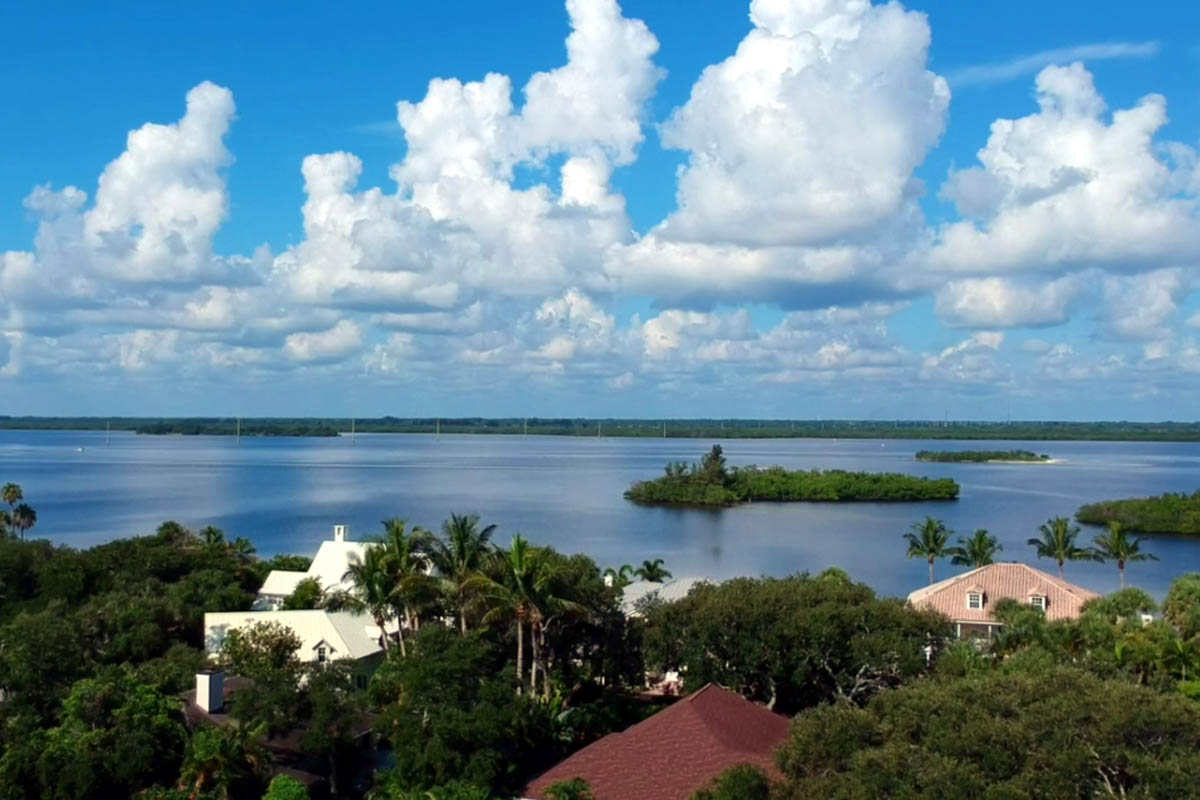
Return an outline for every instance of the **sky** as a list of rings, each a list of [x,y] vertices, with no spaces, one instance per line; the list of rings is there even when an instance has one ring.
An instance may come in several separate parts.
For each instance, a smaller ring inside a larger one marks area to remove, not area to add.
[[[188,416],[529,416],[1194,420],[1200,380],[1200,84],[1200,7],[1172,2],[930,0],[882,4],[859,0],[615,0],[327,3],[265,0],[256,4],[57,3],[14,0],[0,9],[0,258],[0,414]]]

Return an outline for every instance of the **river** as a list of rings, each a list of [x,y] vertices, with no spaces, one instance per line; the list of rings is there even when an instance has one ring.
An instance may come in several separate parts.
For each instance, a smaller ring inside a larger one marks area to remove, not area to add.
[[[379,532],[382,519],[397,516],[435,530],[450,513],[474,513],[499,526],[496,539],[502,545],[516,532],[566,552],[585,552],[607,567],[661,557],[676,576],[782,575],[839,566],[884,594],[903,595],[927,583],[927,564],[904,558],[903,532],[927,514],[941,518],[960,535],[985,527],[1003,543],[1002,560],[1020,560],[1054,572],[1053,562],[1037,562],[1026,541],[1049,516],[1070,516],[1083,502],[1200,488],[1200,444],[1077,442],[959,442],[779,439],[722,441],[729,464],[903,472],[956,479],[962,488],[959,501],[898,504],[756,504],[718,511],[641,508],[624,501],[621,494],[633,480],[657,476],[667,461],[696,460],[712,443],[706,440],[481,436],[366,435],[323,439],[189,437],[113,433],[107,447],[104,432],[0,431],[0,482],[17,481],[40,516],[32,534],[77,547],[149,532],[169,518],[195,528],[210,524],[252,540],[263,556],[280,552],[313,553],[337,522],[351,525],[351,538],[365,538]],[[1144,547],[1162,560],[1128,565],[1129,581],[1161,598],[1173,577],[1200,568],[1200,539],[1154,535]],[[1030,449],[1065,461],[1060,464],[940,464],[915,462],[917,449]],[[1118,588],[1115,564],[1068,563],[1066,579],[1103,593]],[[945,560],[936,566],[939,578],[957,571]],[[1084,541],[1097,531],[1084,527]]]

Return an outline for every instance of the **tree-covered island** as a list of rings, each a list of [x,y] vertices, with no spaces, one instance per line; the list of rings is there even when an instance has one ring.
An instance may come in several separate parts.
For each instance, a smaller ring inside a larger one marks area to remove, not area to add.
[[[1191,494],[1181,493],[1165,493],[1158,496],[1098,502],[1082,506],[1076,513],[1076,517],[1081,523],[1101,525],[1117,522],[1127,531],[1146,533],[1200,534],[1200,490]]]
[[[918,461],[933,462],[964,463],[1014,462],[1047,463],[1051,461],[1051,456],[1044,454],[1038,454],[1028,450],[1016,449],[1003,451],[997,450],[962,450],[940,451],[921,450],[917,452],[915,457]]]
[[[779,467],[727,467],[721,446],[715,444],[698,465],[675,461],[666,466],[664,475],[656,479],[636,482],[625,493],[625,498],[639,504],[658,505],[730,506],[753,501],[795,502],[903,502],[958,499],[959,485],[950,478],[934,479],[894,473],[872,473],[831,470],[790,471]]]

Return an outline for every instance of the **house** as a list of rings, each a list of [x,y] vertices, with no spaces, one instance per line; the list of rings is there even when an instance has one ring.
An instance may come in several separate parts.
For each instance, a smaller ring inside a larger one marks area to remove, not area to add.
[[[343,579],[352,560],[363,558],[370,544],[366,542],[355,542],[348,539],[349,528],[345,525],[334,525],[333,539],[322,542],[307,571],[272,570],[267,576],[253,604],[255,610],[278,610],[286,597],[292,594],[300,582],[307,578],[316,578],[320,583],[321,588],[326,591],[349,590],[350,584]]]
[[[1022,563],[1010,562],[989,564],[941,581],[913,592],[907,598],[914,609],[936,611],[952,620],[958,638],[990,638],[1001,626],[994,616],[995,605],[1002,599],[1012,599],[1042,610],[1049,621],[1078,619],[1085,603],[1101,595]]]
[[[780,776],[774,764],[774,751],[786,740],[790,720],[713,683],[679,700],[658,713],[620,733],[611,734],[578,751],[528,784],[521,795],[530,800],[544,800],[548,786],[579,777],[588,782],[596,800],[686,800],[726,769],[739,764],[756,764],[776,779]]]
[[[303,663],[323,663],[338,660],[349,660],[356,684],[360,688],[365,688],[370,676],[383,659],[382,631],[368,615],[349,612],[332,612],[321,609],[301,610],[223,612],[209,612],[204,615],[205,648],[211,657],[219,654],[227,634],[234,629],[248,627],[259,622],[272,622],[281,624],[291,629],[301,641],[297,656]],[[388,629],[389,634],[396,632],[392,624]]]
[[[684,577],[660,582],[638,580],[627,584],[622,591],[622,611],[628,618],[641,616],[641,607],[646,603],[657,601],[672,602],[685,598],[694,587],[702,583],[717,583],[711,579],[699,577]]]

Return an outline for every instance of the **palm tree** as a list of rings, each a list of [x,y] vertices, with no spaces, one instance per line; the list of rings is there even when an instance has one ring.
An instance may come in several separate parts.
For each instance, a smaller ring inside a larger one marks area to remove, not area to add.
[[[25,537],[25,532],[36,525],[37,519],[37,513],[32,507],[25,503],[18,503],[11,513],[10,518],[12,527],[19,531],[21,540],[24,541]]]
[[[471,579],[479,574],[486,560],[495,550],[490,540],[496,529],[494,524],[479,528],[479,515],[453,515],[442,524],[442,540],[433,540],[430,555],[434,564],[447,581],[458,615],[461,635],[467,633],[467,610],[473,598],[469,585]]]
[[[516,626],[516,666],[519,694],[523,691],[525,683],[524,656],[524,629],[529,619],[539,583],[544,583],[547,579],[544,561],[523,536],[517,534],[513,537],[510,549],[498,552],[498,559],[503,578],[499,581],[480,573],[467,580],[471,588],[480,590],[485,593],[489,608],[483,618],[483,624],[489,625],[496,621],[512,619]]]
[[[643,561],[642,565],[633,571],[633,574],[645,581],[649,582],[662,583],[667,579],[672,577],[672,573],[663,567],[664,561],[661,557],[656,559]]]
[[[1127,562],[1152,560],[1157,561],[1157,557],[1149,553],[1140,552],[1140,544],[1145,537],[1128,537],[1118,521],[1110,521],[1108,527],[1107,532],[1094,537],[1093,542],[1098,558],[1116,560],[1120,576],[1120,585],[1123,590],[1126,584],[1125,577],[1125,567]]]
[[[18,484],[10,482],[0,487],[0,499],[9,505],[9,511],[0,513],[0,534],[6,533],[11,529],[16,531],[17,527],[13,514],[17,503],[23,499],[22,489]]]
[[[961,536],[957,538],[958,546],[948,548],[946,552],[952,557],[950,562],[954,565],[967,566],[974,568],[994,563],[996,553],[1003,549],[995,537],[991,536],[986,529],[977,529],[969,539]]]
[[[1103,561],[1102,557],[1094,550],[1079,547],[1074,543],[1081,530],[1076,526],[1072,526],[1069,519],[1065,517],[1056,517],[1039,526],[1042,538],[1029,538],[1026,543],[1035,548],[1038,558],[1052,558],[1058,563],[1059,578],[1063,578],[1063,568],[1066,560],[1080,560]]]
[[[2,500],[10,506],[10,511],[15,507],[16,503],[23,499],[23,493],[21,487],[15,483],[9,482],[0,487],[0,500]]]
[[[405,520],[392,518],[383,521],[385,531],[377,545],[383,549],[383,559],[390,583],[390,590],[397,617],[403,617],[404,623],[418,631],[420,626],[420,612],[434,601],[437,594],[437,584],[431,573],[431,561],[428,554],[434,539],[428,531],[418,526],[407,531]]]
[[[603,575],[612,585],[619,589],[623,588],[631,582],[630,576],[634,574],[634,570],[632,566],[628,564],[624,564],[618,569],[609,567],[604,570]]]
[[[199,726],[189,745],[180,773],[179,789],[191,792],[190,796],[195,797],[202,793],[224,800],[240,795],[254,779],[266,762],[266,755],[247,730],[239,726],[233,729],[210,726]]]
[[[929,569],[929,581],[932,586],[934,579],[934,563],[936,559],[944,557],[949,554],[947,546],[951,532],[941,520],[927,516],[923,522],[912,523],[910,532],[903,535],[909,546],[905,556],[909,558],[920,557],[928,559]]]
[[[382,646],[386,652],[389,648],[389,637],[385,626],[394,616],[394,599],[392,577],[388,568],[385,548],[379,544],[368,547],[361,558],[356,554],[351,555],[343,580],[352,582],[352,588],[348,591],[335,592],[326,600],[325,607],[330,610],[348,610],[369,613],[380,630]],[[403,633],[400,628],[399,641],[401,656],[407,656]]]

